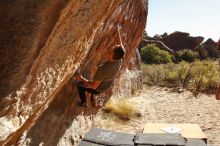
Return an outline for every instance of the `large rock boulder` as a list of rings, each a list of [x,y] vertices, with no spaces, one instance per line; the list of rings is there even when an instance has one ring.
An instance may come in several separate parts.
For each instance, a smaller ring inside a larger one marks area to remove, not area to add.
[[[209,57],[207,56],[214,57],[220,57],[220,50],[218,50],[218,43],[214,41],[210,38],[206,41],[200,46],[198,50],[201,57],[204,58]]]
[[[0,34],[0,55],[1,59],[0,64],[1,69],[0,74],[1,95],[0,106],[0,145],[75,145],[77,141],[93,124],[91,119],[81,115],[83,109],[76,106],[77,99],[76,81],[71,78],[78,68],[84,71],[90,80],[93,76],[96,69],[93,67],[105,60],[108,49],[119,43],[117,39],[117,28],[121,27],[122,40],[127,52],[123,64],[121,78],[130,72],[127,68],[131,62],[131,58],[135,56],[136,49],[142,39],[142,35],[145,27],[147,14],[147,0],[139,0],[137,1],[129,0],[124,1],[118,0],[26,0],[11,1],[3,0],[0,4],[0,16],[1,20],[0,25],[1,29]],[[122,85],[126,85],[125,81],[118,83],[116,88],[119,90]],[[83,111],[87,114],[95,113],[98,110],[92,109],[89,111]]]
[[[171,49],[175,51],[176,51],[184,49],[189,49],[194,50],[197,46],[201,45],[200,44],[204,39],[204,38],[200,36],[196,37],[190,36],[190,34],[189,33],[181,32],[177,31],[177,32],[172,33],[168,35],[163,35],[166,36],[162,38],[161,41],[167,46]]]
[[[220,40],[219,38],[218,45],[218,50],[220,50]]]

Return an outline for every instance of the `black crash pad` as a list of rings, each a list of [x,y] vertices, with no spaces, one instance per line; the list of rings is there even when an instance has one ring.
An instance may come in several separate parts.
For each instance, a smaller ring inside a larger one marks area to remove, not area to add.
[[[185,140],[182,136],[181,134],[177,133],[173,134],[167,133],[137,133],[135,137],[135,144],[139,146],[167,146],[165,145],[174,146],[185,146]]]
[[[103,145],[107,145],[111,146],[120,145],[133,146],[134,144],[134,134],[130,134],[126,133],[116,132],[108,130],[96,128],[93,128],[84,136],[83,141],[89,142],[91,143]]]
[[[207,146],[207,145],[204,140],[196,139],[187,139],[186,146]]]
[[[105,145],[96,144],[89,142],[85,141],[81,141],[79,145],[77,146],[103,146]]]

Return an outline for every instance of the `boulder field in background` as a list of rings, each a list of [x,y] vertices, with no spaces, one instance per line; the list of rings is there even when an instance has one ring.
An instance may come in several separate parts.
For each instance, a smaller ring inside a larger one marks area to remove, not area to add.
[[[119,43],[117,39],[117,31],[118,25],[121,29],[122,40],[127,52],[123,64],[121,75],[118,79],[114,89],[120,90],[121,85],[125,85],[125,80],[118,81],[128,74],[132,77],[128,70],[136,59],[131,59],[135,57],[136,50],[141,40],[146,23],[148,4],[148,0],[128,0],[124,1],[118,0],[36,0],[27,0],[11,1],[3,0],[0,5],[0,16],[1,20],[0,25],[1,29],[0,34],[0,57],[3,58],[0,62],[0,67],[3,68],[0,72],[0,84],[5,90],[1,89],[0,110],[0,145],[75,145],[82,135],[86,133],[93,124],[91,119],[81,115],[82,109],[76,106],[77,99],[76,82],[71,78],[77,69],[81,68],[87,78],[91,79],[95,71],[94,67],[105,60],[108,49]],[[94,113],[98,110],[93,109],[89,113]],[[122,90],[127,92],[131,91]]]
[[[204,39],[205,38],[200,36],[196,37],[190,36],[190,34],[185,32],[176,31],[170,34],[165,33],[161,35],[156,35],[153,37],[147,36],[143,39],[139,48],[140,49],[145,46],[152,43],[156,44],[156,46],[163,50],[165,50],[172,54],[177,51],[185,49],[195,50],[203,41]]]
[[[195,36],[190,36],[190,34],[185,32],[176,31],[170,34],[165,33],[161,35],[155,35],[154,37],[146,36],[145,37],[142,41],[139,47],[139,50],[145,46],[152,43],[156,44],[156,46],[163,50],[165,50],[172,54],[180,50],[187,49],[195,51],[198,51],[200,58],[212,57],[216,58],[220,57],[220,51],[218,48],[218,42],[213,41],[211,38],[208,39],[204,42],[203,43],[204,37],[200,36],[194,37]]]
[[[173,33],[172,33],[168,35],[163,38],[162,39],[161,41],[167,46],[173,50],[176,51],[184,49],[189,49],[193,50],[198,46],[199,46],[204,39],[205,38],[200,36],[196,37],[190,36],[190,34],[189,33],[179,32],[178,31]]]

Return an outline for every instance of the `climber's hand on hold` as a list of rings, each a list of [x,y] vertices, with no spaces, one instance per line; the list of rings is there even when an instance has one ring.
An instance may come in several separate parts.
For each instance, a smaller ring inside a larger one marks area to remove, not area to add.
[[[119,32],[122,28],[121,24],[118,24],[117,27],[117,28]]]

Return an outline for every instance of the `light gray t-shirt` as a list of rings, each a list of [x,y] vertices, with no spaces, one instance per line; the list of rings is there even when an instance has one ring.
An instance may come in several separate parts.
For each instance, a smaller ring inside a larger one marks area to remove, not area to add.
[[[97,71],[93,80],[97,80],[102,82],[100,84],[97,88],[96,91],[101,92],[99,93],[103,92],[110,87],[113,83],[113,81],[118,73],[121,67],[122,62],[121,60],[117,60],[117,61],[110,62],[108,61],[98,67]]]

